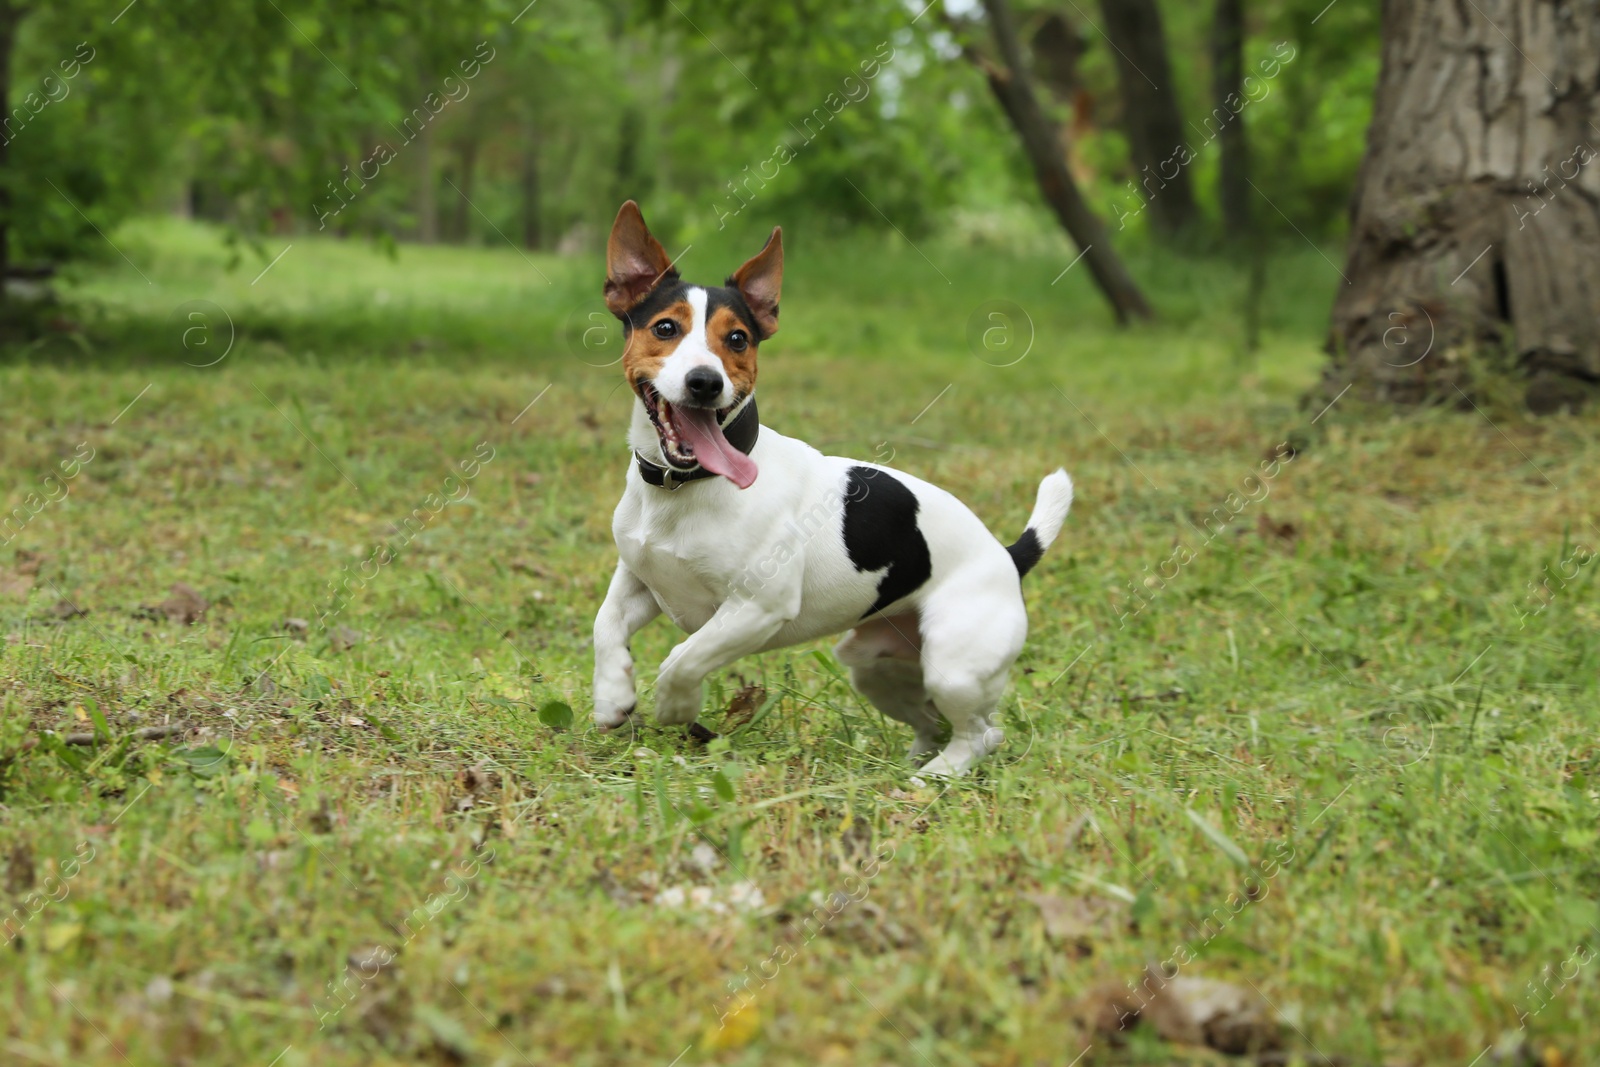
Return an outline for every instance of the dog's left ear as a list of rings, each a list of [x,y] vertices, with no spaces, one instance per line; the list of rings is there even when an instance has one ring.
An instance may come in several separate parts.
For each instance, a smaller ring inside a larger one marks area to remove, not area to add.
[[[781,239],[781,227],[775,227],[764,248],[739,268],[730,279],[731,284],[737,287],[752,311],[764,339],[774,334],[778,328],[779,301],[783,269],[783,255]]]

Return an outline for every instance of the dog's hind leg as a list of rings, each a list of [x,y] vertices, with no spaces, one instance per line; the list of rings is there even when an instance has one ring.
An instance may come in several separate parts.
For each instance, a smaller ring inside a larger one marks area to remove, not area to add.
[[[853,629],[834,647],[835,656],[849,669],[853,686],[886,716],[912,726],[915,731],[915,739],[909,751],[910,758],[919,762],[938,748],[939,714],[930,699],[923,683],[923,669],[920,662],[920,634],[915,616],[902,616],[894,619],[876,618]]]
[[[634,667],[628,644],[635,633],[660,613],[659,605],[649,588],[620,561],[594,624],[593,643],[595,663],[593,697],[593,717],[599,728],[610,729],[622,725],[636,706]]]
[[[923,775],[958,776],[999,747],[1005,738],[995,713],[1012,665],[1026,637],[1027,620],[1015,571],[975,575],[968,582],[946,582],[925,604],[921,618],[923,683],[934,705],[951,726],[951,739],[942,751],[922,768]]]

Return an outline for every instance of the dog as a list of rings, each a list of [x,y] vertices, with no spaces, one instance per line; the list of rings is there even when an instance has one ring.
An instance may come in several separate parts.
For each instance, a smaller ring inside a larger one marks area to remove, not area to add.
[[[657,722],[696,727],[706,676],[748,655],[846,632],[833,650],[859,692],[884,714],[914,728],[911,757],[927,776],[960,776],[1004,741],[995,710],[1028,629],[1020,581],[1055,539],[1072,504],[1072,481],[1060,468],[1043,479],[1025,532],[1005,547],[964,504],[941,488],[884,466],[831,456],[760,424],[755,403],[758,346],[777,332],[783,264],[781,228],[719,288],[685,283],[631,199],[620,208],[608,240],[605,300],[624,330],[623,374],[634,395],[629,441],[634,453],[612,527],[620,560],[594,624],[593,720],[604,731],[624,725],[638,706],[629,640],[661,612],[689,635],[661,663],[655,690]],[[949,726],[949,742],[938,752],[942,721]]]

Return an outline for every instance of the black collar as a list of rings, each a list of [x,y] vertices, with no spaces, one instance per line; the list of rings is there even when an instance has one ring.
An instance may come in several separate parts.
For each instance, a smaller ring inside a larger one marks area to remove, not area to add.
[[[715,473],[698,465],[686,472],[653,463],[635,452],[636,464],[641,477],[647,484],[675,491],[682,483],[716,476]],[[748,455],[755,445],[759,430],[759,419],[757,414],[755,397],[751,396],[741,411],[723,429],[724,435],[731,446]]]

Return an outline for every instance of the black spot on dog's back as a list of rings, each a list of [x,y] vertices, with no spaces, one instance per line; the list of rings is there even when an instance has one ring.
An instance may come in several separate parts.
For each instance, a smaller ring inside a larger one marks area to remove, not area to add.
[[[919,500],[909,488],[885,471],[856,465],[849,470],[843,521],[843,535],[848,555],[858,571],[867,572],[889,568],[879,581],[877,599],[862,615],[863,619],[916,590],[931,577],[931,553],[917,523]]]

